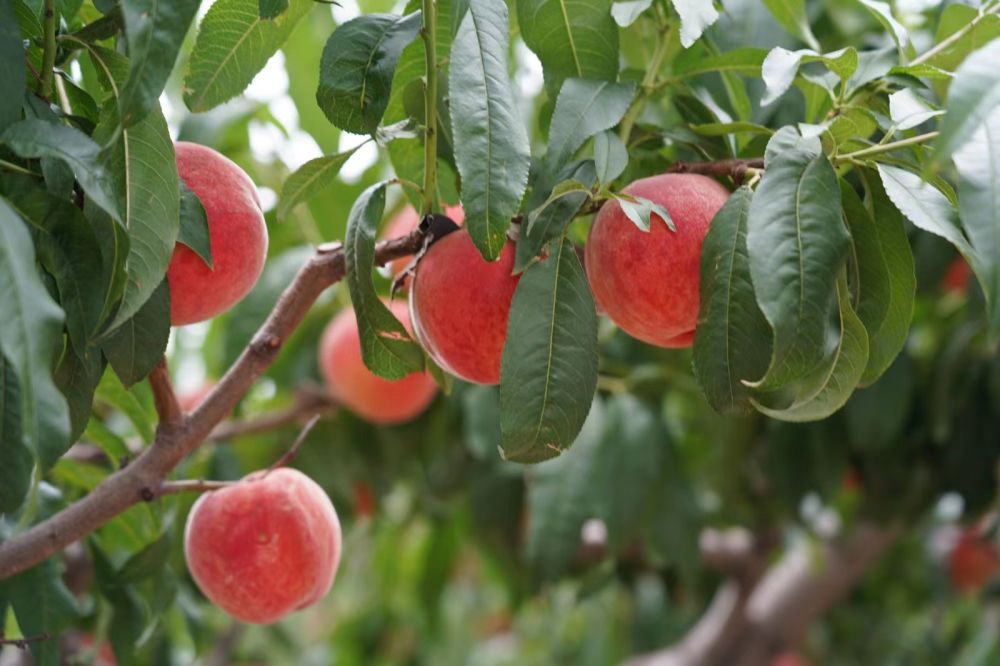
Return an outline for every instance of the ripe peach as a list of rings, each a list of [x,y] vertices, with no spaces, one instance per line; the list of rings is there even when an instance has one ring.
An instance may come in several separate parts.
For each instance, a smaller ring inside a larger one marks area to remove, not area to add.
[[[942,284],[946,292],[963,292],[967,290],[971,272],[969,266],[961,256],[952,261],[945,273],[942,279]]]
[[[366,367],[362,359],[360,337],[355,313],[350,309],[344,309],[329,323],[321,339],[319,350],[319,365],[331,395],[339,402],[370,422],[381,424],[395,424],[411,420],[424,411],[434,398],[437,389],[435,381],[428,372],[413,373],[395,382],[377,376]],[[386,303],[397,318],[410,330],[409,315],[405,301]]]
[[[421,220],[419,215],[412,205],[407,205],[388,222],[382,234],[382,238],[389,239],[400,237],[408,234],[417,227]],[[412,257],[402,257],[389,262],[389,274],[394,277],[400,274],[410,263]],[[464,221],[464,209],[459,205],[446,207],[444,213],[458,225],[462,225]]]
[[[516,245],[508,240],[495,263],[486,262],[475,247],[467,230],[462,229],[444,237],[432,245],[418,264],[410,297],[410,311],[415,333],[427,352],[440,367],[464,380],[481,384],[498,384],[500,377],[501,359],[510,307],[519,276],[512,275]]]
[[[208,147],[186,142],[177,142],[175,146],[178,171],[181,178],[200,200],[206,212],[214,270],[210,269],[199,256],[183,244],[176,245],[167,273],[171,297],[171,325],[182,325],[206,320],[218,315],[239,302],[252,288],[261,274],[267,253],[268,236],[256,188],[245,172],[229,159]]]
[[[616,200],[604,205],[595,218],[586,247],[586,271],[596,302],[621,329],[637,339],[662,347],[687,347],[692,344],[698,315],[701,246],[712,218],[727,200],[729,193],[723,186],[706,176],[691,174],[664,174],[634,181],[623,192],[648,199],[664,207],[672,218],[677,230],[673,232],[653,213],[649,232],[643,232],[630,221]]]
[[[970,528],[962,532],[948,557],[948,570],[951,581],[955,588],[963,592],[970,593],[976,592],[984,587],[1000,569],[1000,556],[991,541],[981,534],[977,528]]]
[[[341,549],[341,527],[333,505],[321,487],[304,474],[289,467],[251,474],[232,486],[202,495],[190,510],[185,531],[184,550],[190,572],[198,586],[209,599],[234,618],[249,623],[272,623],[319,600],[331,587],[338,567]]]

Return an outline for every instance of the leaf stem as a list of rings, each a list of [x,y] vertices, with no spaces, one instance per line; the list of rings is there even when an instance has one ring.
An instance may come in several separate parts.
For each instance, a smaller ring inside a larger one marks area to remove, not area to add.
[[[51,97],[54,68],[57,48],[56,43],[56,27],[55,0],[44,0],[44,47],[42,68],[38,93],[47,100]]]
[[[949,48],[958,42],[975,29],[978,23],[988,16],[996,14],[1000,11],[1000,4],[996,4],[986,10],[981,12],[966,25],[920,56],[911,61],[910,65],[917,65],[925,63]]]
[[[0,168],[1,168],[18,173],[38,177],[41,175],[19,165],[0,159]]]
[[[421,215],[432,214],[435,205],[437,186],[437,95],[438,91],[437,78],[436,25],[437,12],[436,0],[422,0],[422,16],[423,26],[421,32],[425,46],[426,76],[425,103],[424,177]]]
[[[937,137],[940,132],[934,131],[920,135],[883,144],[876,145],[863,149],[857,151],[834,157],[834,161],[851,161],[858,158],[890,152],[897,149],[911,145],[919,144],[933,139]]]
[[[642,81],[638,92],[625,114],[620,125],[619,136],[626,145],[632,129],[643,109],[648,98],[659,86],[656,79],[670,46],[670,24],[664,20],[660,26],[658,43]]]

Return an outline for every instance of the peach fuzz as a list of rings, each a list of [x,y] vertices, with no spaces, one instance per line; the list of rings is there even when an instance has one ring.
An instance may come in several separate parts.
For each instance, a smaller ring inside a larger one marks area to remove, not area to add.
[[[171,297],[171,324],[177,326],[203,321],[219,315],[237,303],[253,288],[263,269],[268,247],[268,234],[255,185],[238,165],[211,148],[187,142],[177,142],[175,148],[179,176],[200,200],[205,210],[208,223],[213,269],[209,267],[194,251],[179,242],[176,246],[167,273]]]
[[[320,487],[302,472],[287,467],[254,473],[224,489],[203,494],[190,510],[185,530],[184,549],[189,571],[200,589],[213,603],[233,617],[244,622],[263,624],[276,622],[292,612],[312,605],[325,595],[332,585],[339,562],[342,538],[339,520],[331,501]]]
[[[399,380],[387,380],[372,373],[365,365],[362,358],[360,337],[356,316],[352,309],[346,309],[338,314],[327,327],[321,339],[319,350],[319,366],[329,391],[337,401],[369,422],[379,424],[397,424],[411,420],[423,412],[434,399],[437,389],[434,379],[426,372],[413,373]],[[409,315],[405,300],[386,304],[397,318],[410,330]]]
[[[642,231],[626,216],[618,202],[612,201],[602,207],[595,219],[585,249],[585,268],[597,305],[624,331],[635,338],[654,345],[673,348],[690,346],[693,341],[699,308],[700,257],[702,244],[712,218],[728,199],[729,193],[722,185],[708,177],[694,174],[664,174],[635,181],[623,189],[624,193],[648,199],[664,207],[677,227],[674,233],[655,213],[650,215],[650,232]]]
[[[512,274],[515,257],[515,245],[510,240],[505,244],[497,261],[488,263],[480,255],[465,228],[445,236],[431,246],[418,264],[410,295],[410,313],[415,333],[427,352],[438,365],[448,372],[467,381],[482,384],[498,384],[500,377],[501,359],[510,308],[519,277]]]

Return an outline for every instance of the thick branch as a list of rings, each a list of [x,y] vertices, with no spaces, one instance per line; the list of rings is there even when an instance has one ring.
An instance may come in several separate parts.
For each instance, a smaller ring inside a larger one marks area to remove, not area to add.
[[[817,549],[805,543],[793,547],[777,562],[755,580],[731,580],[723,584],[704,615],[680,642],[670,648],[631,660],[627,666],[767,666],[777,655],[800,642],[810,626],[845,595],[864,575],[896,540],[901,532],[900,526],[884,527],[864,522],[848,538],[829,542]]]
[[[327,244],[320,247],[300,271],[243,353],[196,410],[173,427],[159,427],[154,443],[125,468],[109,476],[88,495],[40,523],[0,544],[0,581],[21,572],[42,561],[93,531],[134,504],[155,499],[155,492],[170,471],[188,454],[209,436],[215,426],[231,412],[256,379],[260,377],[275,359],[283,343],[299,325],[315,300],[327,287],[343,278],[346,270],[344,253],[340,244]],[[407,236],[381,242],[376,246],[375,263],[380,264],[417,252],[423,244],[423,233],[415,231]]]

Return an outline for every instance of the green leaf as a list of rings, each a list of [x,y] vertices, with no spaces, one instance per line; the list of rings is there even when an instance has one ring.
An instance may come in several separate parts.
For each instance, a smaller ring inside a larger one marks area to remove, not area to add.
[[[628,164],[629,157],[626,147],[615,131],[607,130],[597,134],[594,139],[594,159],[597,181],[603,185],[609,184],[623,173]]]
[[[103,341],[101,348],[123,385],[127,388],[146,377],[163,355],[165,351],[170,331],[170,297],[167,281],[164,279],[146,302],[134,315],[119,326],[112,335]]]
[[[714,72],[740,74],[750,76],[760,76],[761,67],[768,53],[765,49],[746,47],[718,54],[706,54],[693,49],[681,53],[673,65],[674,75],[683,78],[692,77]]]
[[[879,163],[877,167],[887,196],[903,215],[919,228],[939,236],[949,241],[972,263],[974,254],[971,246],[958,225],[957,212],[947,197],[936,188],[916,175],[902,168]]]
[[[145,443],[151,443],[155,435],[155,413],[140,400],[139,386],[130,391],[124,387],[121,381],[115,373],[105,373],[101,379],[97,388],[97,396],[103,401],[119,409],[131,423]]]
[[[780,47],[776,47],[768,53],[761,67],[761,72],[767,91],[760,103],[763,107],[774,102],[790,88],[802,63],[820,62],[840,78],[842,86],[846,86],[848,81],[858,67],[858,53],[852,46],[831,53],[821,54],[809,49],[790,51]]]
[[[21,424],[21,399],[19,386],[13,365],[0,354],[0,514],[11,514],[19,508],[30,487],[33,467],[33,462],[30,450],[24,445]]]
[[[511,307],[501,369],[501,451],[505,459],[518,462],[537,462],[559,455],[570,446],[580,431],[589,410],[597,384],[597,320],[594,303],[583,268],[572,243],[564,238],[548,257],[527,269],[519,281]]]
[[[526,188],[530,161],[530,149],[527,134],[517,111],[508,73],[508,9],[502,0],[472,0],[452,45],[451,62],[464,64],[449,69],[450,103],[456,162],[461,178],[461,197],[471,238],[485,259],[491,261],[497,258],[505,242],[510,219],[517,211]]]
[[[211,246],[207,215],[201,201],[197,196],[186,184],[182,179],[178,180],[180,190],[178,242],[184,244],[202,259],[210,269],[214,269],[211,253]]]
[[[123,585],[139,582],[161,574],[168,563],[168,558],[170,554],[171,540],[170,532],[166,532],[158,539],[152,542],[126,560],[117,573],[116,582]]]
[[[260,18],[256,4],[242,0],[219,0],[211,6],[200,25],[197,39],[189,60],[188,71],[184,81],[184,100],[189,109],[196,112],[207,111],[241,93],[290,35],[297,22],[306,15],[313,5],[312,0],[290,0],[289,9],[273,19]]]
[[[0,596],[12,606],[19,628],[24,636],[36,636],[44,634],[54,638],[59,636],[78,616],[77,601],[63,583],[60,558],[50,558],[35,567],[0,582]],[[60,662],[59,640],[46,640],[32,643],[30,647],[34,662],[39,666],[57,666]]]
[[[932,118],[944,113],[944,111],[934,109],[924,100],[907,87],[890,95],[889,100],[890,116],[897,130],[905,130],[914,128]]]
[[[836,278],[846,260],[850,237],[843,222],[839,204],[840,193],[836,174],[825,155],[799,147],[778,153],[770,161],[750,206],[747,239],[751,275],[757,300],[774,333],[772,356],[768,372],[752,387],[762,390],[770,390],[807,377],[828,358],[826,340],[829,314],[836,306]],[[779,140],[780,132],[771,142]]]
[[[261,18],[266,19],[273,19],[277,17],[287,10],[289,6],[289,0],[258,0],[258,11]]]
[[[641,231],[648,232],[652,221],[651,214],[655,213],[671,231],[676,231],[676,227],[669,214],[664,207],[642,197],[627,195],[613,195],[624,213]]]
[[[970,55],[955,72],[955,77],[949,89],[945,116],[941,120],[932,160],[941,164],[973,137],[974,133],[986,123],[988,117],[1000,103],[1000,69],[996,65],[1000,55],[1000,39],[996,39]]]
[[[186,34],[200,4],[200,0],[130,0],[120,5],[129,47],[130,70],[119,99],[119,115],[124,126],[131,126],[144,118],[149,111],[158,105],[159,97],[173,68]]]
[[[83,433],[90,419],[95,392],[106,366],[106,361],[97,349],[93,349],[85,356],[80,356],[71,349],[67,349],[55,371],[54,378],[57,386],[65,397],[69,407],[70,425],[69,441],[74,444]]]
[[[986,296],[990,336],[994,339],[1000,334],[1000,113],[995,108],[973,138],[954,154],[954,162],[959,175],[959,214],[975,255],[975,260],[972,264]]]
[[[621,0],[613,3],[611,10],[612,16],[619,27],[626,28],[636,21],[652,4],[652,0]]]
[[[979,16],[983,9],[955,2],[945,7],[940,16],[934,38],[934,45],[940,44],[960,30],[967,28],[969,23],[974,20],[978,21],[970,31],[928,60],[927,64],[950,72],[955,70],[968,55],[1000,36],[1000,17],[995,14]]]
[[[21,32],[11,3],[3,2],[0,6],[0,89],[8,93],[0,96],[0,133],[21,119],[22,99],[21,94],[11,94],[12,91],[21,91],[25,89],[26,82],[25,55]]]
[[[576,189],[561,192],[558,184],[549,199],[528,215],[527,222],[522,224],[516,247],[514,273],[521,273],[540,255],[543,247],[553,239],[561,237],[578,212],[591,197],[589,191],[581,191],[579,187],[588,188],[593,185],[595,178],[594,163],[588,160],[581,163],[570,172],[564,171],[570,180],[565,182],[576,182]]]
[[[701,294],[700,309],[693,350],[693,361],[695,373],[709,403],[716,410],[725,414],[744,414],[753,410],[750,401],[751,392],[741,381],[761,377],[766,371],[771,355],[771,330],[757,304],[751,280],[746,240],[749,213],[753,192],[745,186],[735,191],[713,219],[703,244],[701,259]]]
[[[420,347],[413,342],[404,327],[384,304],[375,290],[373,275],[374,248],[378,225],[384,211],[386,182],[369,186],[356,200],[349,215],[344,245],[347,281],[358,323],[362,355],[365,365],[376,374],[387,379],[400,379],[411,372],[423,369],[423,355]]]
[[[810,27],[806,10],[805,0],[764,0],[764,4],[770,11],[780,25],[790,34],[799,38],[813,50],[819,50],[820,46]]]
[[[616,126],[629,107],[635,91],[634,82],[615,83],[574,78],[569,78],[564,82],[556,103],[549,130],[548,150],[545,157],[548,168],[554,171],[560,169],[586,141],[596,134]]]
[[[895,66],[890,69],[888,75],[905,75],[920,78],[925,78],[935,80],[948,80],[953,76],[950,72],[934,66],[923,63],[915,65]]]
[[[770,417],[786,421],[798,422],[819,420],[829,416],[843,407],[858,384],[866,368],[868,359],[868,337],[864,326],[851,305],[846,278],[841,278],[837,284],[838,301],[840,310],[840,342],[837,349],[834,362],[825,378],[819,391],[804,401],[795,403],[787,409],[775,410],[755,403],[759,410]]]
[[[0,313],[0,350],[13,365],[19,382],[21,401],[21,427],[24,445],[33,452],[37,463],[46,470],[68,449],[69,423],[67,404],[53,382],[51,375],[56,356],[63,346],[62,333],[64,313],[50,296],[40,278],[35,265],[35,251],[24,223],[4,200],[0,198]]]
[[[321,58],[319,84],[316,95],[317,102],[329,121],[339,128],[353,133],[373,135],[384,114],[390,99],[391,85],[397,62],[403,50],[417,35],[421,26],[421,12],[415,12],[406,16],[391,14],[367,14],[351,20],[338,27],[327,41]]]
[[[675,10],[681,19],[680,36],[681,45],[687,48],[692,46],[703,33],[717,21],[719,14],[715,7],[713,2],[706,2],[702,0],[671,0]]]
[[[325,156],[308,161],[292,174],[284,183],[277,207],[277,219],[283,221],[296,206],[329,187],[334,181],[340,170],[349,158],[357,151],[356,147],[338,154]]]
[[[869,171],[861,171],[861,177],[869,194],[867,207],[862,203],[854,189],[841,180],[842,200],[846,219],[852,238],[854,280],[852,284],[856,312],[867,330],[869,341],[868,365],[861,379],[861,385],[870,385],[888,368],[904,346],[908,335],[913,312],[916,283],[914,262],[902,217],[887,198],[879,180]]]
[[[612,0],[517,0],[517,13],[520,30],[525,43],[539,58],[542,63],[546,88],[554,98],[566,78],[573,77],[612,81],[616,80],[619,66],[619,50],[618,27],[611,15]]]
[[[20,156],[27,158],[49,158],[56,159],[68,165],[88,197],[118,221],[124,220],[118,201],[117,190],[112,176],[102,163],[101,148],[95,141],[78,130],[68,126],[34,119],[26,119],[9,127],[0,138],[0,142],[4,143]]]
[[[860,4],[868,10],[893,38],[898,48],[902,50],[906,47],[909,42],[909,35],[907,29],[894,18],[890,4],[879,0],[857,0]]]

